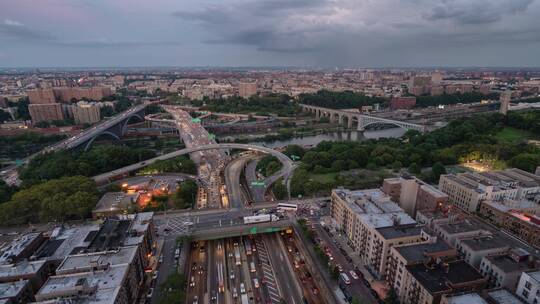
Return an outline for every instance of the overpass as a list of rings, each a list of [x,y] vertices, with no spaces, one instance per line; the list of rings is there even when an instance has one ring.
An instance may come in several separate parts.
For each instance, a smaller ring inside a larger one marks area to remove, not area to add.
[[[315,114],[318,120],[323,117],[329,117],[330,122],[342,125],[346,124],[348,128],[352,128],[356,124],[358,131],[364,131],[367,126],[377,124],[387,124],[394,125],[401,128],[409,130],[415,130],[421,132],[426,132],[426,126],[407,122],[389,119],[381,118],[375,116],[367,115],[352,111],[347,110],[333,109],[303,104],[299,104],[303,111]]]
[[[265,180],[267,186],[274,182],[281,177],[289,177],[295,166],[292,160],[284,154],[273,149],[262,146],[247,144],[223,143],[225,144],[213,144],[183,149],[179,150],[150,159],[121,168],[102,174],[93,177],[94,181],[99,185],[110,182],[119,177],[123,177],[130,173],[152,164],[157,161],[171,159],[182,155],[189,154],[194,152],[217,149],[237,149],[255,151],[273,155],[281,161],[283,165],[280,171]]]
[[[271,233],[283,231],[288,229],[292,229],[292,222],[288,219],[283,219],[273,222],[267,222],[254,224],[250,224],[216,225],[213,227],[201,228],[191,231],[190,235],[193,240],[211,240],[225,238],[258,234],[263,233]]]

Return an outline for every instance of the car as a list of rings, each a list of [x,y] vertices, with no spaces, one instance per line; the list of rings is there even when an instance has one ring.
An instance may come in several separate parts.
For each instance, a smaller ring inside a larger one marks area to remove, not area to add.
[[[149,298],[151,298],[153,294],[154,290],[154,288],[150,288],[147,293],[146,297]]]
[[[241,294],[245,294],[246,292],[245,286],[244,283],[241,283],[240,286],[240,290]]]
[[[194,296],[192,304],[193,303],[194,304],[198,304],[198,296]]]
[[[337,264],[336,267],[338,268],[339,272],[343,272],[344,271],[342,266],[339,264]]]
[[[319,294],[319,291],[317,287],[313,287],[312,290],[313,294],[315,295]]]
[[[359,278],[355,271],[351,270],[349,272],[350,274],[353,279],[358,280]]]
[[[233,290],[232,295],[234,299],[235,297],[235,300],[238,296],[237,290],[236,287],[233,287]]]
[[[163,262],[163,255],[160,255],[158,262],[161,263]]]
[[[217,296],[215,291],[212,291],[211,299],[209,299],[213,302],[215,302],[217,300]]]
[[[153,280],[156,280],[158,276],[159,272],[157,269],[153,274],[152,277]]]
[[[194,276],[191,276],[190,283],[190,287],[195,287],[195,280]]]
[[[259,288],[260,286],[259,282],[257,278],[254,278],[253,280],[254,286],[255,288]]]
[[[198,274],[199,272],[199,274],[203,274],[204,270],[203,266],[199,266]]]
[[[232,281],[235,277],[235,275],[234,271],[231,270],[230,273],[230,278]]]

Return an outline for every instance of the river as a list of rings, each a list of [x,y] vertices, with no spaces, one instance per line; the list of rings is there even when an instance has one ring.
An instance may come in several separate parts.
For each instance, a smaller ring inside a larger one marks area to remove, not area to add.
[[[266,142],[251,142],[254,144],[259,144],[263,143],[266,147],[274,148],[281,147],[293,144],[304,146],[315,145],[323,141],[339,141],[343,140],[362,141],[369,139],[388,138],[394,138],[401,137],[407,130],[400,128],[389,128],[391,129],[374,130],[370,130],[362,132],[348,130],[346,131],[338,131],[321,134],[293,138],[286,140],[281,140]]]

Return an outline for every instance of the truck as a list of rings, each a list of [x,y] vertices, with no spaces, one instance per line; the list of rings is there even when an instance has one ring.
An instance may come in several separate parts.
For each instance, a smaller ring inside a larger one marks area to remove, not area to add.
[[[247,294],[242,294],[241,297],[241,304],[249,304],[249,300]]]
[[[251,224],[256,223],[269,222],[278,221],[279,219],[280,218],[273,214],[261,214],[263,215],[247,216],[243,217],[244,223],[245,224]]]

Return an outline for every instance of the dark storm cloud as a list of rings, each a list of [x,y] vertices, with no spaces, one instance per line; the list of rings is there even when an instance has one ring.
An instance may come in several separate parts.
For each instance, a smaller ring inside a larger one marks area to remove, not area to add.
[[[525,11],[534,0],[513,0],[509,1],[495,0],[441,0],[439,1],[434,1],[436,5],[426,17],[430,20],[449,19],[464,24],[474,24],[491,23],[497,21],[506,16]]]
[[[0,22],[0,37],[3,37],[7,39],[13,39],[19,41],[27,42],[34,41],[51,41],[56,39],[54,36],[47,32],[31,28],[19,22],[7,19]]]

